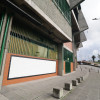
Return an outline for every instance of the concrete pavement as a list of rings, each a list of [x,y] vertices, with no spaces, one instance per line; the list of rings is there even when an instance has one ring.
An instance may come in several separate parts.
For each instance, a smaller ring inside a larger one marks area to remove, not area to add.
[[[88,70],[86,65],[86,67],[80,66],[75,72],[68,74],[67,74],[63,76],[57,76],[43,79],[31,81],[29,82],[27,82],[16,84],[6,86],[5,85],[2,89],[0,97],[0,100],[58,100],[52,96],[52,95],[53,91],[52,93],[53,88],[57,86],[58,87],[62,87],[62,88],[64,87],[64,83],[69,82],[73,81],[72,80],[77,78],[78,77],[86,75],[89,71]],[[80,68],[81,67],[83,67],[82,70],[83,68],[82,72]],[[66,92],[68,91],[64,91],[64,94],[68,93]]]
[[[93,69],[91,70],[89,75],[86,81],[85,81],[78,86],[77,89],[75,89],[61,100],[100,100],[100,73],[98,73],[99,68],[97,68],[89,66],[89,67]]]
[[[8,100],[4,95],[0,94],[0,100]]]

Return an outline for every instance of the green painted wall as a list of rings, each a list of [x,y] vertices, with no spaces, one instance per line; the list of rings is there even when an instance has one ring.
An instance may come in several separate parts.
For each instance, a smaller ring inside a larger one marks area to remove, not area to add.
[[[1,75],[2,64],[4,53],[4,52],[6,41],[8,31],[10,19],[12,17],[8,15],[7,18],[6,26],[5,29],[3,37],[3,41],[2,41],[0,54],[0,73]],[[2,27],[1,25],[1,29],[2,31]],[[4,17],[4,15],[1,16]],[[2,20],[1,19],[1,21],[2,21]],[[1,32],[0,31],[0,33],[1,33]]]
[[[73,62],[73,53],[64,48],[64,57],[65,65],[65,69],[66,73],[70,73],[71,71],[71,62]]]

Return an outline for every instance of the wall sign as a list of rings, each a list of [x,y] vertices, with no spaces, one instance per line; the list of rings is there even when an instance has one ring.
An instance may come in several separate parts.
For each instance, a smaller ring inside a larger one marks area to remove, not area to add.
[[[27,58],[16,56],[12,56],[11,59],[9,71],[8,79],[12,79],[24,77],[33,76],[41,75],[53,73],[56,73],[56,61],[50,60],[41,59]]]

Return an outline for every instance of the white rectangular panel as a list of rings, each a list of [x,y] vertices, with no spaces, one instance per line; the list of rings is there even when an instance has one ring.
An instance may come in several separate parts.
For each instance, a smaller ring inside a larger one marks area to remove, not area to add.
[[[9,72],[9,76],[8,77],[9,79],[13,78],[17,78],[30,76],[39,75],[43,74],[56,73],[56,61],[48,60],[39,59],[27,58],[22,57],[12,56],[11,59],[10,67]]]

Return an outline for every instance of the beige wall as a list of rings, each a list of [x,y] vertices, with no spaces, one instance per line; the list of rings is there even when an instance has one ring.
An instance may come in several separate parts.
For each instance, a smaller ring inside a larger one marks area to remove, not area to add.
[[[69,0],[67,0],[68,4],[70,5],[70,4]]]

